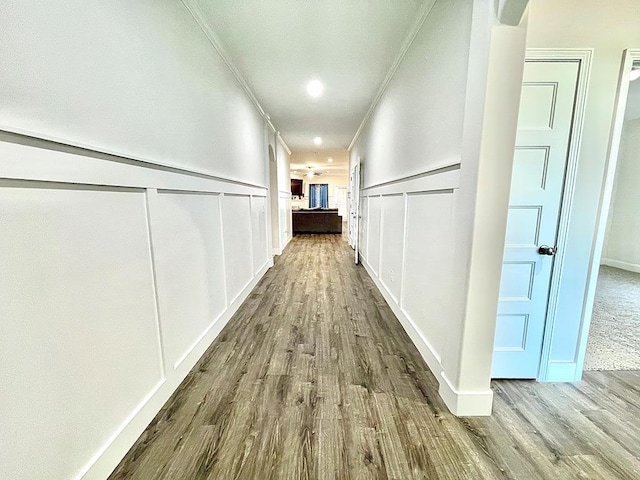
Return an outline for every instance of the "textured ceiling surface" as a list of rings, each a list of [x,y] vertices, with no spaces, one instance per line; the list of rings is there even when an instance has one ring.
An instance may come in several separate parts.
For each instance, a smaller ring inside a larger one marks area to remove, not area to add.
[[[313,137],[322,136],[323,142],[320,148],[347,148],[418,18],[425,0],[184,0],[188,4],[197,9],[220,43],[226,54],[240,72],[291,150],[314,150]],[[306,84],[314,78],[324,83],[324,94],[315,100],[306,93]]]
[[[315,150],[296,150],[291,157],[291,174],[299,176],[309,173],[320,173],[324,175],[348,175],[348,166],[349,156],[347,150],[343,149],[319,149]]]

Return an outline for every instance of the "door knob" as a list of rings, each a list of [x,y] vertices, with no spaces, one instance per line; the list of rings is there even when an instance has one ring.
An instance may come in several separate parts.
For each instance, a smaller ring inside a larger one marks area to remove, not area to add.
[[[556,254],[557,253],[557,249],[555,247],[551,247],[546,245],[543,245],[538,248],[538,253],[542,255],[547,255],[552,256]]]

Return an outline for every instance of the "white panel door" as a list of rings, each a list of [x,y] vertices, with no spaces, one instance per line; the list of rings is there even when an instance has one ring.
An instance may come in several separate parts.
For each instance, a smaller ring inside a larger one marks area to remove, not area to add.
[[[350,202],[349,242],[355,251],[355,264],[359,263],[358,239],[360,212],[360,181],[361,169],[359,161],[353,167],[350,174],[350,187],[351,191]]]
[[[570,137],[579,64],[579,62],[527,61],[525,66],[513,170],[494,350],[492,374],[493,378],[536,378],[538,374],[547,308]]]

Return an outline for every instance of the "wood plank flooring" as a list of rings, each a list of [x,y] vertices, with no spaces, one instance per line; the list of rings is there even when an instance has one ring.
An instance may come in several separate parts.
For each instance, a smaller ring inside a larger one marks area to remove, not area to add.
[[[113,473],[110,479],[337,479],[640,479],[640,374],[636,372],[590,372],[577,384],[545,384],[523,381],[494,381],[495,405],[493,417],[460,419],[450,415],[436,393],[438,384],[363,268],[352,263],[353,252],[339,235],[297,236],[178,389]]]

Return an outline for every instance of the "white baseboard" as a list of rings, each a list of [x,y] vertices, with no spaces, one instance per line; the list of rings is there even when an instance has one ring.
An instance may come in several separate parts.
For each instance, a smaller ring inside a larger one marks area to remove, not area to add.
[[[602,257],[600,261],[601,265],[605,265],[625,270],[637,273],[640,273],[640,265],[632,263],[622,261],[609,258]]]
[[[428,341],[409,316],[396,302],[393,296],[387,289],[384,284],[377,276],[362,254],[360,254],[360,261],[397,318],[427,364],[439,383],[439,394],[451,412],[457,416],[487,416],[491,414],[493,398],[493,394],[491,390],[480,392],[459,392],[449,383],[441,363],[441,357],[432,347]]]
[[[291,236],[293,235],[289,235],[286,240],[284,244],[283,244],[281,248],[281,251],[282,253],[291,241],[293,237]]]
[[[447,377],[445,372],[441,372],[439,382],[439,394],[451,412],[457,416],[491,416],[493,400],[493,391],[490,389],[486,391],[476,392],[471,392],[467,391],[463,392],[457,391],[453,386]]]
[[[176,369],[167,372],[167,377],[156,386],[117,430],[114,434],[89,462],[76,477],[76,480],[103,480],[109,476],[173,393],[195,365],[251,292],[273,263],[269,260],[229,307],[214,323],[200,341],[181,362]]]
[[[402,308],[397,304],[392,294],[386,288],[383,282],[376,276],[375,272],[368,263],[365,258],[360,255],[360,261],[370,277],[374,282],[395,315],[427,364],[431,371],[436,375],[443,370],[440,360],[440,356],[434,351],[430,344],[424,337],[415,324]]]
[[[278,248],[279,247],[273,247],[272,250],[272,255],[276,256],[280,256],[288,245],[292,239],[292,236],[288,236],[286,240],[283,245]]]

